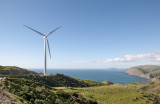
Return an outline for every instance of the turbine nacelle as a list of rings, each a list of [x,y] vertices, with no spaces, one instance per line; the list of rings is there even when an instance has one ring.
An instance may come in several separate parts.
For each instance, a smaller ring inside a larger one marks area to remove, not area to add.
[[[47,39],[47,36],[44,36],[43,39]]]

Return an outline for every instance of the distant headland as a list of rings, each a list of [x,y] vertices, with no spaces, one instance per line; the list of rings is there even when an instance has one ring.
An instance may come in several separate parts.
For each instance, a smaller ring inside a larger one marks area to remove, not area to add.
[[[142,77],[147,78],[152,80],[150,81],[155,81],[160,80],[160,66],[156,65],[139,65],[141,66],[132,67],[126,70],[126,74],[127,72],[128,74]]]

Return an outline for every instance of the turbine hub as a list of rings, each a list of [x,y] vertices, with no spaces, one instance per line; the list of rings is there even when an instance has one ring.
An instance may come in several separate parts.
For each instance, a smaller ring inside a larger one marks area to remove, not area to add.
[[[47,37],[48,36],[44,36],[43,39],[46,39]]]

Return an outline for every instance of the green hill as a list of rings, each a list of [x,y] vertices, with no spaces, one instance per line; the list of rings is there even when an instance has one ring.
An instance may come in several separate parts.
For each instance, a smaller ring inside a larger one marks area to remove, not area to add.
[[[64,103],[69,104],[88,104],[86,99],[83,98],[80,94],[74,93],[67,93],[63,91],[59,90],[56,91],[55,89],[48,85],[41,82],[42,81],[37,81],[33,79],[34,80],[29,79],[28,80],[26,76],[25,78],[7,78],[0,82],[2,86],[2,89],[12,94],[17,101],[21,104],[66,104]]]
[[[67,87],[65,88],[71,87],[75,87],[73,88],[80,87],[86,87],[93,86],[93,83],[95,83],[94,86],[102,85],[106,85],[99,82],[98,82],[87,80],[88,83],[86,83],[86,80],[78,79],[63,75],[64,74],[59,74],[49,75],[45,76],[37,74],[31,74],[27,75],[0,75],[0,78],[5,78],[0,81],[0,85],[2,86],[2,89],[12,94],[17,101],[21,104],[97,104],[96,101],[91,101],[86,99],[82,97],[82,95],[77,93],[71,92],[65,92],[61,90],[57,90],[53,87]]]
[[[97,104],[96,101],[91,101],[84,98],[83,98],[81,94],[69,92],[65,92],[61,90],[57,90],[54,88],[52,87],[67,87],[65,88],[72,87],[85,87],[98,86],[107,85],[102,83],[89,80],[86,80],[74,78],[62,74],[46,75],[44,77],[44,75],[36,73],[35,72],[20,68],[11,66],[1,66],[0,81],[0,89],[4,89],[3,90],[8,92],[13,95],[14,98],[21,104]]]
[[[131,84],[125,85],[118,84],[114,84],[106,86],[102,86],[84,87],[79,86],[73,87],[54,87],[49,84],[51,82],[47,83],[43,83],[45,82],[40,80],[42,79],[37,80],[33,79],[32,75],[26,75],[22,78],[14,77],[7,78],[1,82],[3,90],[7,91],[14,95],[17,100],[22,104],[45,104],[43,103],[50,104],[97,104],[98,101],[98,104],[159,104],[160,102],[160,90],[159,92],[160,86],[160,82],[152,82],[146,83],[136,82]],[[59,74],[62,78],[64,75]],[[43,79],[44,76],[39,76]],[[29,77],[24,77],[26,76],[31,76]],[[60,81],[62,81],[61,78]]]
[[[6,92],[13,96],[12,98],[16,99],[16,101],[20,104],[160,104],[160,81],[154,82],[146,82],[148,83],[140,82],[135,82],[130,84],[124,85],[118,84],[114,84],[108,81],[106,81],[102,82],[102,83],[89,80],[79,79],[70,77],[62,74],[47,75],[37,74],[31,74],[15,75],[11,74],[7,75],[0,75],[0,78],[4,78],[0,80],[0,88],[1,90]],[[150,66],[149,65],[150,69],[149,70],[147,66],[140,66],[135,69],[141,69],[136,71],[138,71],[144,74],[153,73],[154,71],[154,76],[158,71],[159,73],[158,67],[154,66],[154,68]]]
[[[36,74],[36,72],[30,71],[26,69],[21,68],[14,66],[0,66],[0,75],[21,75],[32,74]]]
[[[147,78],[154,80],[159,80],[160,78],[160,66],[154,65],[140,65],[142,66],[138,66],[127,69],[126,72],[127,73],[131,75],[134,75]]]
[[[96,86],[109,85],[104,83],[89,80],[74,78],[61,74],[57,74],[44,76],[43,75],[35,74],[30,74],[28,75],[0,75],[1,78],[6,77],[9,79],[11,78],[12,80],[12,78],[15,79],[25,79],[30,80],[35,82],[39,82],[49,86],[52,87],[87,87]]]
[[[68,89],[64,87],[56,88],[54,89],[60,89],[66,92],[69,92],[81,94],[83,97],[92,101],[96,101],[95,100],[99,103],[97,104],[160,104],[160,82],[149,82],[145,83],[141,82],[135,82],[130,84],[124,85],[118,84],[114,84],[107,86],[88,87],[82,88],[77,88],[71,87],[73,88],[68,88]]]

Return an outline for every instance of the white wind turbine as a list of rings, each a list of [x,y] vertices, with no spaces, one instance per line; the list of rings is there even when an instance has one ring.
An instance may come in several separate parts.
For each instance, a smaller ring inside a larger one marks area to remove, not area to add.
[[[47,38],[47,37],[60,28],[60,27],[57,28],[50,32],[49,34],[45,35],[39,32],[38,31],[31,28],[25,25],[24,26],[30,29],[43,36],[44,42],[44,75],[46,75],[47,63],[46,50],[46,42],[48,47],[50,57],[51,59],[50,47],[49,46],[49,42]]]

